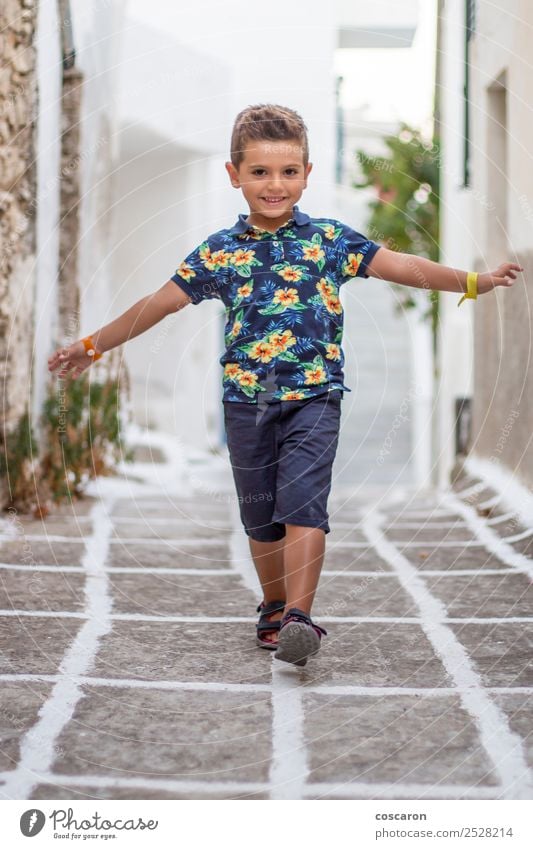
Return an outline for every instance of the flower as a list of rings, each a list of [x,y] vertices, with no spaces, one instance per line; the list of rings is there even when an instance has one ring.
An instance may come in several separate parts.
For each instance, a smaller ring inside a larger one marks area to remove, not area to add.
[[[324,258],[325,254],[323,250],[320,245],[309,246],[303,247],[303,259],[312,261],[317,262]]]
[[[288,400],[286,401],[296,400],[300,400],[306,397],[304,391],[290,391],[286,392],[281,396],[282,400]]]
[[[325,305],[328,312],[339,315],[342,313],[342,306],[340,301],[338,297],[334,295],[330,295],[325,300]]]
[[[325,237],[330,240],[334,239],[335,232],[335,228],[334,225],[327,225],[324,229]]]
[[[236,377],[240,385],[256,387],[255,386],[258,380],[258,376],[249,371],[243,371]]]
[[[242,298],[246,298],[251,294],[253,286],[249,282],[244,284],[237,289],[237,295]]]
[[[282,278],[288,282],[297,282],[301,280],[304,272],[300,269],[289,265],[277,272]]]
[[[224,371],[224,375],[229,378],[232,379],[236,378],[241,372],[240,366],[236,363],[229,363],[225,365]]]
[[[187,281],[191,278],[196,276],[196,272],[185,262],[182,262],[178,268],[176,272],[182,278]]]
[[[326,375],[324,368],[321,366],[314,367],[316,368],[306,370],[305,384],[320,384],[325,381]]]
[[[206,259],[204,263],[207,269],[212,270],[216,270],[221,267],[227,267],[232,255],[228,253],[223,250],[213,252],[208,259]]]
[[[210,248],[208,244],[204,244],[200,247],[199,251],[199,255],[203,262],[212,260],[211,259],[211,252]]]
[[[262,362],[267,363],[271,361],[274,355],[274,352],[271,344],[265,340],[260,340],[253,345],[250,351],[250,358],[258,360]]]
[[[235,320],[234,324],[230,333],[231,336],[236,337],[239,333],[242,327],[242,322]]]
[[[269,340],[273,349],[276,354],[282,353],[289,347],[296,344],[297,340],[293,335],[291,330],[286,330],[281,333],[274,333],[269,336]]]
[[[356,256],[352,253],[348,255],[347,261],[344,265],[342,270],[344,275],[356,276],[361,262],[363,258],[363,254],[359,252]]]
[[[299,301],[299,297],[296,289],[292,288],[286,289],[276,289],[273,299],[275,303],[281,304],[285,306],[298,303]]]
[[[255,255],[255,251],[251,250],[239,249],[233,253],[232,260],[232,264],[235,266],[247,265],[253,260]]]
[[[326,346],[327,353],[326,358],[333,360],[340,360],[341,354],[340,346],[336,344],[332,343],[328,343]]]
[[[335,287],[333,283],[325,278],[321,278],[316,285],[317,290],[319,291],[322,296],[326,295],[331,294],[335,291]]]

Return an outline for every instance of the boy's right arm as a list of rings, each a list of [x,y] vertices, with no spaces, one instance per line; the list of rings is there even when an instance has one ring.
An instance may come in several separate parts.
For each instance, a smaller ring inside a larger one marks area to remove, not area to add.
[[[187,306],[192,301],[174,281],[168,280],[160,289],[140,300],[116,319],[91,335],[96,351],[102,353],[116,347],[148,330],[168,315]],[[94,362],[86,352],[83,344],[80,339],[69,346],[57,349],[48,360],[48,368],[51,373],[61,366],[58,376],[63,377],[68,374],[72,377],[77,377]]]

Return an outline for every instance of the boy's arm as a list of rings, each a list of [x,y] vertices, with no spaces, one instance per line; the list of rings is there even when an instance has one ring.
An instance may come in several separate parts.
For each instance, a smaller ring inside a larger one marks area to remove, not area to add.
[[[187,306],[191,300],[175,282],[168,280],[162,287],[134,304],[120,316],[91,335],[96,351],[100,353],[110,350],[143,333],[159,322],[166,316]],[[48,360],[48,368],[51,373],[60,366],[62,367],[57,376],[64,377],[69,372],[71,377],[77,377],[94,361],[86,352],[82,341],[76,341],[72,345],[56,350]]]
[[[467,292],[467,271],[451,268],[419,256],[393,251],[381,246],[367,265],[366,272],[369,276],[404,285],[435,290],[462,293]],[[479,273],[477,280],[477,294],[483,294],[498,286],[512,287],[517,271],[524,271],[517,263],[503,262],[495,271]]]

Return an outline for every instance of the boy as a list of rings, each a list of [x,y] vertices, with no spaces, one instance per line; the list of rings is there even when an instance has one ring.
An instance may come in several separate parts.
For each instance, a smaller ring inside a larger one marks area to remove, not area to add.
[[[212,234],[185,259],[167,283],[100,330],[66,348],[57,350],[49,359],[49,370],[77,377],[101,354],[146,331],[169,313],[211,298],[221,298],[226,308],[223,403],[228,446],[243,524],[265,598],[258,607],[257,642],[262,647],[276,650],[275,658],[302,666],[319,648],[324,631],[309,617],[325,552],[325,535],[329,532],[327,506],[339,430],[341,402],[344,393],[342,340],[343,312],[339,297],[339,286],[356,276],[374,277],[409,286],[464,293],[472,299],[499,286],[511,286],[520,266],[505,261],[493,272],[477,274],[446,267],[427,259],[388,250],[334,219],[310,218],[297,208],[311,170],[305,124],[295,111],[272,104],[247,107],[237,117],[231,138],[231,161],[225,164],[232,186],[241,190],[250,210],[231,227]]]

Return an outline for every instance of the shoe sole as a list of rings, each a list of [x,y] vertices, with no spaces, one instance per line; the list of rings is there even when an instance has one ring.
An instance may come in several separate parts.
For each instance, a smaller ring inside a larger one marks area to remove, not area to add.
[[[278,648],[275,655],[275,659],[301,666],[306,664],[308,658],[317,654],[320,647],[321,642],[320,638],[314,629],[304,623],[296,622],[292,622],[282,628],[278,638]]]

